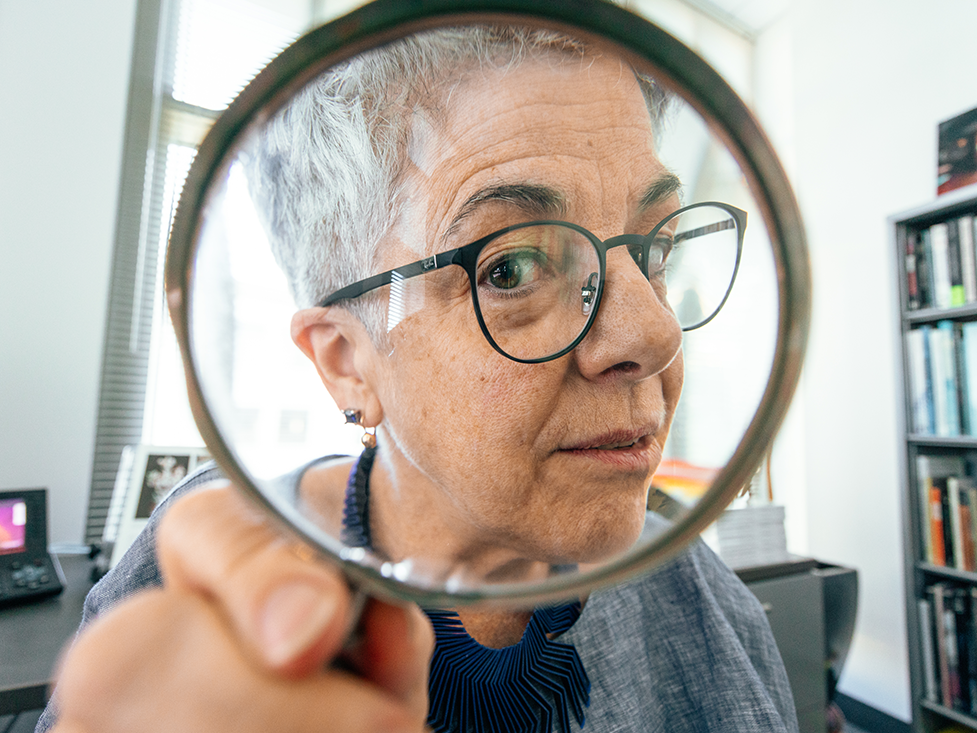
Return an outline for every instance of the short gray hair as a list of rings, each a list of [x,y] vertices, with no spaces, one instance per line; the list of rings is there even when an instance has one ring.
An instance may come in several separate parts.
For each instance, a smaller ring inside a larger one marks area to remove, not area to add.
[[[270,122],[253,149],[249,172],[250,193],[258,205],[276,258],[284,272],[297,307],[312,307],[337,289],[375,273],[379,243],[399,216],[400,186],[417,109],[434,110],[447,98],[451,85],[473,69],[511,67],[523,61],[550,55],[577,59],[587,56],[589,45],[559,32],[515,26],[473,26],[431,30],[415,34],[356,56],[326,71],[301,90]],[[649,110],[657,142],[669,97],[655,80],[635,72]],[[365,303],[350,302],[350,306],[377,337],[380,313]]]

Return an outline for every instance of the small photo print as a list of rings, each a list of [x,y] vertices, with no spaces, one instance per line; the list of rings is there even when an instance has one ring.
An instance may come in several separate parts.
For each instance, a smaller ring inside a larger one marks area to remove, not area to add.
[[[190,469],[191,455],[185,454],[166,453],[164,454],[149,454],[147,458],[141,491],[135,515],[137,519],[144,519],[149,517],[155,507],[161,502],[174,486],[187,476]]]

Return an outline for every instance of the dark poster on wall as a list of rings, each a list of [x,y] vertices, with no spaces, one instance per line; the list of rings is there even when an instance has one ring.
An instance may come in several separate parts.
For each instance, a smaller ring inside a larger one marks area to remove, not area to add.
[[[943,194],[955,189],[977,182],[977,108],[938,124],[938,194]]]

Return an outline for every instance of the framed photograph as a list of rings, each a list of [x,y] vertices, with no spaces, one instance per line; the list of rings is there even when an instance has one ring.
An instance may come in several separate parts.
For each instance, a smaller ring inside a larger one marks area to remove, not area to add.
[[[938,195],[972,184],[977,182],[977,108],[975,108],[938,124]]]
[[[145,526],[154,509],[165,499],[176,485],[203,464],[211,460],[210,452],[204,447],[173,447],[141,444],[127,449],[121,462],[112,502],[115,506],[117,519],[110,508],[106,537],[113,541],[111,566],[115,565]],[[108,524],[115,524],[114,539]]]

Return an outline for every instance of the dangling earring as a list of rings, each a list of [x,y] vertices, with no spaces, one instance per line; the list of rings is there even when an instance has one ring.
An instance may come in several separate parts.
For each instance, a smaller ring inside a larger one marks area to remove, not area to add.
[[[367,448],[376,448],[375,428],[362,426],[362,415],[361,411],[354,409],[343,409],[343,414],[347,424],[354,424],[363,427],[364,432],[361,438],[362,444]]]

